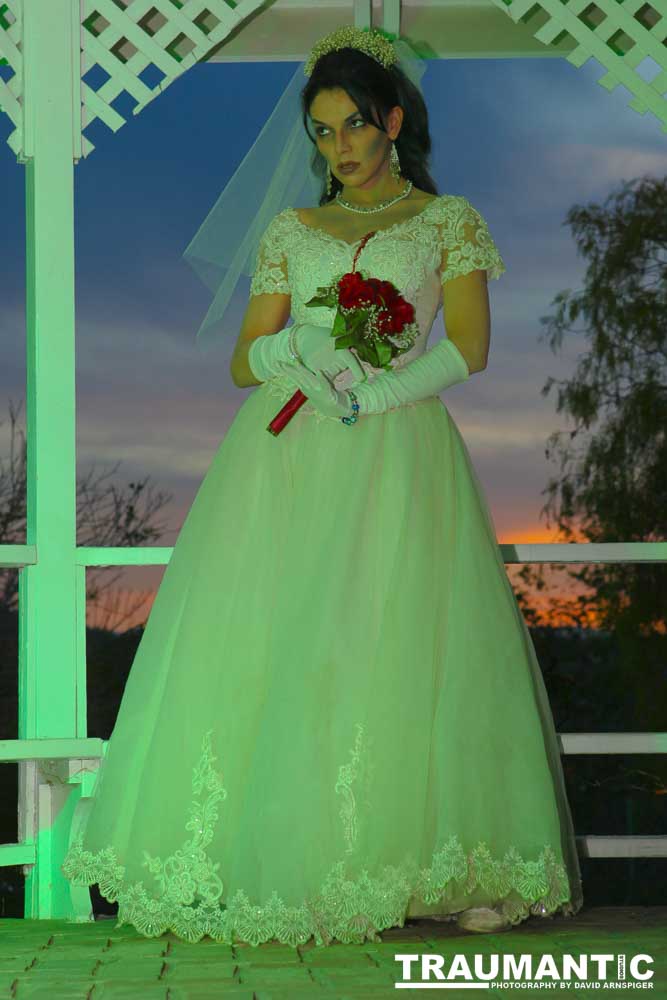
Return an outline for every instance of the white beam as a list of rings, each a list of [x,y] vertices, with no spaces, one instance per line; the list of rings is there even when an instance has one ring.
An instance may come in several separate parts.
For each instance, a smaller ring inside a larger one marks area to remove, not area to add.
[[[516,24],[490,0],[385,0],[384,6],[377,0],[372,5],[373,24],[384,29],[405,36],[425,57],[446,59],[475,58],[562,57],[573,49],[571,38],[549,47],[534,37],[535,25]],[[370,0],[321,0],[315,5],[307,0],[275,0],[274,4],[259,11],[244,22],[242,30],[229,36],[209,52],[203,61],[218,62],[288,61],[299,62],[306,59],[315,42],[326,34],[345,24],[366,25],[358,19],[371,9]]]

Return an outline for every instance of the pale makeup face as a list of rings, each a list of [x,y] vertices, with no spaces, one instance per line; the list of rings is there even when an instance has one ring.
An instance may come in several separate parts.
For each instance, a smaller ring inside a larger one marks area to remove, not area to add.
[[[398,105],[391,110],[386,121],[387,133],[364,121],[355,104],[343,88],[320,90],[310,105],[311,130],[316,139],[318,149],[328,163],[332,173],[347,187],[373,187],[381,176],[388,171],[391,142],[399,134],[404,112]],[[350,173],[341,172],[339,164],[349,161],[359,163],[358,169]]]

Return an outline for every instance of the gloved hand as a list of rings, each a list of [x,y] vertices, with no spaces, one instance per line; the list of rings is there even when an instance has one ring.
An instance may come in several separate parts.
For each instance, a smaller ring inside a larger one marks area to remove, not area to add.
[[[352,416],[352,401],[346,391],[337,389],[326,372],[320,370],[313,373],[300,363],[292,361],[288,364],[283,362],[279,363],[279,369],[308,397],[308,401],[322,414],[333,417]]]
[[[469,380],[470,373],[466,360],[452,340],[446,337],[433,347],[408,363],[404,367],[392,372],[383,371],[372,382],[351,386],[357,396],[359,415],[381,413],[408,403],[434,396],[448,387]]]
[[[436,395],[449,386],[469,380],[470,374],[468,366],[461,352],[451,340],[445,338],[432,348],[400,369],[392,372],[382,371],[373,382],[354,383],[349,387],[354,390],[359,406],[358,416],[381,413],[408,403]],[[291,362],[284,370],[319,412],[332,417],[353,416],[352,401],[346,390],[337,390],[324,372],[311,373],[301,365]]]
[[[294,333],[294,344],[306,368],[313,372],[321,370],[334,377],[348,367],[363,380],[364,372],[357,358],[350,349],[336,350],[336,342],[331,333],[331,328],[307,324],[296,324],[277,333],[258,337],[251,342],[248,354],[248,364],[255,377],[263,382],[280,373],[280,363],[297,364],[292,355],[290,345],[290,334]]]

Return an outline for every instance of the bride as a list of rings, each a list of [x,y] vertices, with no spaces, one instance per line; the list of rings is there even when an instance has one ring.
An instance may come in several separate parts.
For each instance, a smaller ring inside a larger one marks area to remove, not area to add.
[[[186,517],[141,639],[94,792],[62,867],[75,885],[93,885],[118,906],[118,920],[151,937],[170,931],[193,942],[207,935],[227,942],[362,942],[413,917],[450,918],[469,931],[508,929],[531,917],[575,914],[583,904],[580,874],[553,719],[535,651],[505,572],[488,506],[463,438],[440,393],[487,372],[490,326],[487,281],[506,270],[483,217],[462,194],[439,194],[427,168],[431,142],[423,94],[401,68],[394,44],[379,32],[344,27],[321,40],[310,55],[302,97],[303,119],[326,177],[318,206],[284,208],[271,218],[260,239],[248,305],[230,367],[236,386],[257,386],[242,402]],[[335,309],[305,303],[354,265],[394,284],[414,307],[419,332],[414,345],[385,372],[336,347],[331,332]],[[309,398],[277,437],[266,433],[267,425],[298,387]],[[447,336],[427,345],[442,306]]]

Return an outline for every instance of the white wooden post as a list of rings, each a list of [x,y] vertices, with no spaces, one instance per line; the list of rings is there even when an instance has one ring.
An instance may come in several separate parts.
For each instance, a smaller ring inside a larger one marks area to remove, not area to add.
[[[77,702],[77,641],[74,616],[76,523],[74,234],[73,181],[74,157],[80,150],[80,120],[78,94],[80,55],[79,3],[71,0],[25,0],[23,7],[23,150],[19,160],[25,164],[26,189],[27,447],[27,543],[36,546],[38,561],[22,570],[19,592],[19,738],[86,736],[85,675]],[[23,805],[35,809],[36,841],[35,865],[26,867],[26,916],[55,917],[69,913],[70,887],[54,863],[69,836],[68,786],[39,783]],[[28,773],[36,770],[23,763],[22,786]],[[29,817],[21,817],[20,824],[29,823]]]

